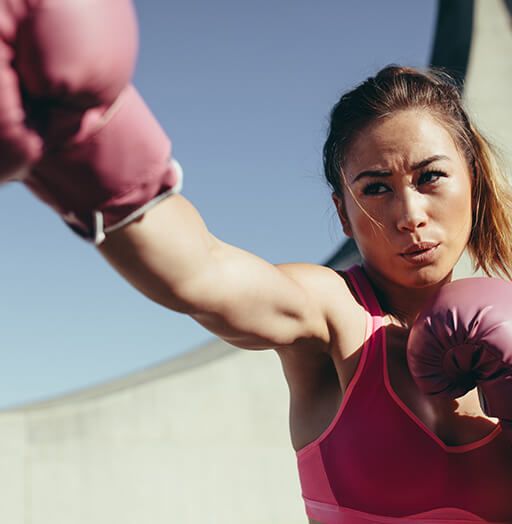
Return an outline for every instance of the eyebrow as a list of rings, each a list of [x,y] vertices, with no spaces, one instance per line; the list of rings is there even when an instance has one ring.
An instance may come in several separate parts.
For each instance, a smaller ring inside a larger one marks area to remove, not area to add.
[[[447,160],[450,158],[445,155],[440,154],[431,156],[411,166],[411,171],[416,171],[425,167],[434,162],[441,160]],[[352,184],[364,177],[388,177],[392,175],[392,172],[388,170],[368,170],[359,173],[352,182]]]

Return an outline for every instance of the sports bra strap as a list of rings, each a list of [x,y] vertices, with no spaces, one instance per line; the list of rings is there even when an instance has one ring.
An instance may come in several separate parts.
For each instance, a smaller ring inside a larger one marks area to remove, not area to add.
[[[374,317],[382,317],[382,312],[366,273],[362,267],[358,265],[354,265],[345,272],[349,277],[351,283],[366,310]]]

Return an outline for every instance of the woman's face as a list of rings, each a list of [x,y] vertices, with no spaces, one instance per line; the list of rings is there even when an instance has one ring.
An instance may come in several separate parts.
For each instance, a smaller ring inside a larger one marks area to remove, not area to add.
[[[345,187],[343,199],[333,197],[346,234],[355,239],[367,269],[397,284],[409,287],[423,287],[436,284],[451,276],[451,272],[468,242],[472,224],[471,174],[466,162],[446,128],[424,110],[405,110],[371,123],[355,136],[345,158],[344,171],[350,191]],[[382,226],[373,223],[371,218]]]

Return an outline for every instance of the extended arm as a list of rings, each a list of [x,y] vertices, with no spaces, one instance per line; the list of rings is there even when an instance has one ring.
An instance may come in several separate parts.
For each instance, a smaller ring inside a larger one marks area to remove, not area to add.
[[[0,63],[0,68],[16,80],[10,87],[19,100],[24,92],[27,115],[19,115],[28,133],[34,126],[44,141],[42,151],[0,165],[7,173],[13,163],[30,164],[30,170],[23,178],[23,183],[39,198],[54,208],[74,230],[98,245],[105,256],[131,283],[152,299],[170,308],[189,314],[213,332],[237,345],[250,348],[286,347],[301,339],[328,340],[326,321],[317,296],[313,297],[310,273],[323,274],[328,270],[320,268],[275,267],[254,256],[220,242],[209,234],[198,213],[184,198],[171,194],[180,190],[179,169],[171,161],[171,142],[135,88],[129,83],[136,54],[136,25],[131,0],[54,2],[43,0],[29,4],[16,0],[19,11],[0,9],[12,26],[12,37],[1,40],[18,60]],[[10,130],[6,137],[0,134],[0,146],[12,147]],[[0,105],[0,118],[12,108]]]

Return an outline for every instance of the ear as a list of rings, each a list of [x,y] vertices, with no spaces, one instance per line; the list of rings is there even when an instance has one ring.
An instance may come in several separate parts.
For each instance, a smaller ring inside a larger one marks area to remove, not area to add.
[[[348,219],[343,198],[336,194],[337,193],[332,193],[332,199],[337,210],[337,212],[341,222],[344,234],[348,237],[353,238],[353,235],[349,220]]]

